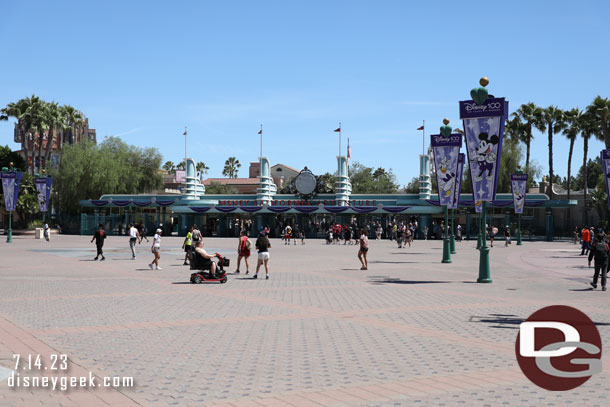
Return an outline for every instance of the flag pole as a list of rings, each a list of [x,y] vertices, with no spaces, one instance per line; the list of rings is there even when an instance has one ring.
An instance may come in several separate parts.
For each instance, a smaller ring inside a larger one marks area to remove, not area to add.
[[[425,120],[423,120],[422,129],[422,155],[425,155]]]
[[[185,138],[185,151],[184,166],[185,171],[186,169],[187,151],[187,126],[185,126],[185,130],[184,134]]]
[[[339,122],[339,156],[341,156],[341,122]]]
[[[262,144],[263,130],[263,126],[261,123],[260,128],[260,132],[259,130],[260,138],[260,151],[259,162],[262,161]]]

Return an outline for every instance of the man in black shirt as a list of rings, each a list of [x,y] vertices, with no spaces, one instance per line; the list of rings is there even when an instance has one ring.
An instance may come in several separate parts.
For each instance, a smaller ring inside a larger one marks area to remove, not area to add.
[[[256,241],[255,246],[258,251],[258,260],[257,265],[256,272],[253,278],[257,280],[258,273],[261,265],[264,263],[266,275],[266,279],[269,279],[269,271],[268,267],[269,255],[269,248],[271,248],[271,245],[269,241],[265,232],[261,231],[259,236]]]
[[[91,242],[96,241],[97,253],[96,258],[95,256],[94,260],[98,260],[98,258],[101,254],[101,261],[105,260],[105,258],[103,254],[103,248],[104,240],[106,236],[103,225],[101,223],[98,225],[98,229],[94,234],[92,238]]]

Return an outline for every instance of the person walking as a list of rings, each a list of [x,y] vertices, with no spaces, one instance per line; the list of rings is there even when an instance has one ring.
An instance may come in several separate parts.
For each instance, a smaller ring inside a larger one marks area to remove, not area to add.
[[[582,249],[580,255],[584,255],[588,253],[589,251],[590,241],[590,237],[591,237],[589,229],[587,227],[583,227],[582,232]]]
[[[189,265],[190,263],[190,257],[192,250],[192,245],[193,227],[191,227],[187,233],[184,241],[182,247],[185,253],[185,256],[183,265]]]
[[[43,235],[46,242],[50,242],[50,229],[48,224],[46,222],[43,227]]]
[[[146,236],[147,230],[145,226],[143,221],[141,221],[138,226],[139,239],[139,243],[140,243],[145,239],[148,243],[149,241]]]
[[[360,242],[358,254],[358,258],[362,265],[361,270],[368,270],[368,261],[367,256],[369,247],[369,243],[368,238],[364,229],[360,229],[360,237],[359,242]]]
[[[253,278],[256,279],[258,278],[258,273],[261,265],[264,264],[266,276],[266,279],[269,279],[269,269],[268,264],[270,256],[268,249],[272,247],[269,241],[265,232],[261,230],[261,232],[255,243],[256,248],[258,251],[258,258],[256,272]]]
[[[588,264],[591,268],[591,260],[594,260],[594,272],[593,281],[589,283],[595,290],[597,287],[597,282],[601,273],[601,279],[602,291],[606,291],[606,287],[607,275],[609,247],[604,238],[604,235],[600,233],[596,236],[596,240],[592,245],[588,257]]]
[[[159,265],[160,256],[161,238],[162,231],[161,229],[157,229],[156,233],[153,238],[153,243],[151,249],[151,250],[154,255],[154,259],[152,263],[148,265],[151,269],[162,270],[162,269]]]
[[[129,233],[130,239],[129,241],[130,247],[132,254],[132,260],[136,260],[136,253],[135,246],[138,241],[139,237],[139,233],[136,227],[132,224],[130,224]]]
[[[244,259],[246,267],[246,275],[249,274],[249,258],[251,254],[251,243],[246,233],[246,230],[241,230],[237,249],[238,253],[237,268],[235,271],[235,275],[240,273],[240,263],[242,258]]]
[[[579,240],[579,228],[576,226],[575,225],[573,232],[573,244],[577,244]]]
[[[458,224],[456,230],[456,237],[458,242],[461,242],[462,240],[462,228],[460,224]]]
[[[91,244],[95,239],[96,243],[97,253],[95,258],[94,259],[94,260],[98,260],[99,256],[101,256],[101,261],[105,261],[105,257],[103,253],[103,249],[104,241],[106,238],[106,234],[104,230],[103,224],[100,223],[98,226],[98,230],[96,230],[91,240]]]
[[[505,247],[508,247],[509,244],[511,244],[511,235],[509,225],[506,225],[504,233],[505,241]]]

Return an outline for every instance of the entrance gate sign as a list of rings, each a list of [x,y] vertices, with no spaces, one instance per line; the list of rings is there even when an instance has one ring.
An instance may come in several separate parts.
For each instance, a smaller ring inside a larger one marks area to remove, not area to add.
[[[456,186],[458,170],[458,164],[459,152],[462,145],[462,134],[452,134],[447,137],[440,135],[431,135],[431,147],[434,153],[434,160],[438,191],[439,202],[441,206],[452,206],[456,192]]]
[[[528,174],[510,174],[513,198],[514,208],[516,214],[522,214],[523,212],[527,190]]]

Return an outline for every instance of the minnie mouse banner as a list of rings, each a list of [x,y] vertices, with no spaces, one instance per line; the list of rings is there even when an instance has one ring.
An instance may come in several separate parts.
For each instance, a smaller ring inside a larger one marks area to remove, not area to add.
[[[528,174],[511,174],[510,178],[511,182],[513,197],[514,209],[516,214],[521,214],[525,205],[525,201],[527,186]]]
[[[463,169],[465,161],[465,154],[461,153],[458,156],[458,161],[457,174],[455,184],[455,191],[453,197],[452,204],[448,207],[451,209],[457,209],[459,205],[459,201],[460,197],[462,180],[463,176]]]
[[[19,193],[19,189],[22,176],[21,172],[10,171],[12,172],[3,172],[1,176],[2,180],[3,191],[5,203],[5,207],[6,211],[14,211],[16,208]]]
[[[459,152],[462,145],[462,134],[451,134],[448,138],[441,135],[431,135],[431,147],[434,153],[434,159],[436,176],[438,188],[438,195],[440,204],[444,206],[451,206],[453,202],[455,191],[456,178],[458,170],[458,162]]]
[[[606,149],[601,151],[601,157],[602,167],[604,171],[604,176],[606,188],[607,196],[608,196],[607,201],[610,209],[610,153],[610,149]]]
[[[460,108],[460,117],[463,121],[470,172],[473,189],[473,201],[486,201],[490,202],[494,200],[496,192],[505,121],[508,113],[508,102],[503,98],[489,98],[480,105],[471,100],[459,102]]]

